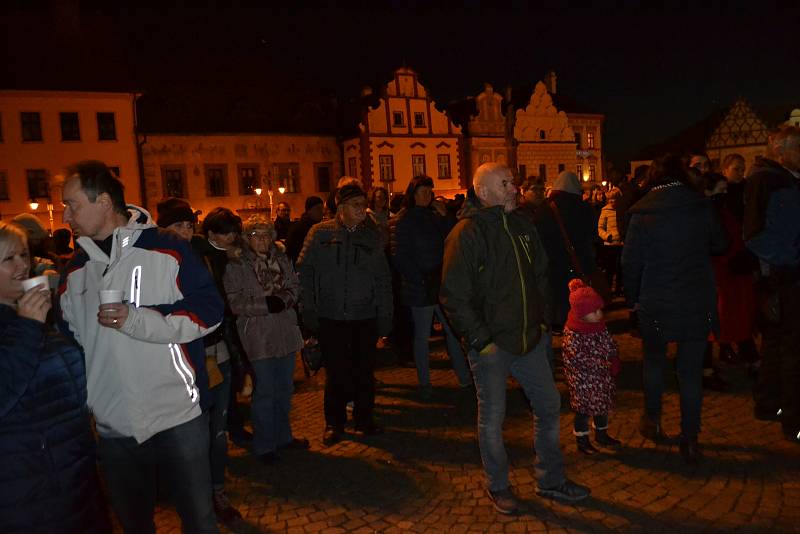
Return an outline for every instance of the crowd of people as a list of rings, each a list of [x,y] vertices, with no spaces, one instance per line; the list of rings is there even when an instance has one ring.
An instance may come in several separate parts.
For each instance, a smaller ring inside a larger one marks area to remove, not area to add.
[[[77,236],[72,249],[68,229],[49,238],[34,217],[0,223],[0,391],[0,470],[5,489],[0,504],[1,531],[109,532],[108,505],[126,533],[155,532],[156,478],[164,483],[187,532],[218,532],[217,521],[230,522],[242,517],[224,492],[228,439],[246,447],[264,464],[279,462],[282,449],[308,449],[309,440],[293,435],[290,416],[296,356],[310,338],[318,339],[325,366],[323,445],[345,440],[349,404],[355,433],[368,437],[386,431],[374,411],[376,347],[392,343],[404,364],[416,367],[420,401],[436,395],[430,379],[429,341],[433,320],[439,323],[459,387],[474,391],[478,406],[477,437],[489,495],[498,512],[512,514],[520,505],[508,478],[508,461],[502,434],[508,375],[518,380],[534,415],[537,494],[573,503],[587,498],[591,490],[567,478],[559,436],[560,396],[555,385],[553,335],[562,336],[562,357],[569,387],[576,449],[587,456],[621,445],[608,431],[621,359],[602,316],[614,293],[623,295],[642,341],[644,404],[639,428],[642,435],[657,442],[678,443],[681,456],[689,464],[699,462],[703,389],[727,387],[713,361],[745,361],[754,380],[755,418],[780,421],[787,440],[800,443],[799,345],[800,255],[800,128],[787,127],[773,133],[765,156],[745,175],[743,157],[728,155],[716,173],[705,154],[668,155],[588,196],[576,174],[564,170],[548,188],[534,180],[521,187],[509,167],[489,162],[478,167],[465,197],[435,199],[431,177],[414,176],[404,194],[391,195],[381,187],[368,192],[357,178],[343,177],[329,199],[308,196],[300,221],[291,221],[288,204],[280,203],[276,220],[257,215],[243,221],[227,208],[214,208],[202,222],[184,199],[167,199],[158,204],[156,220],[144,209],[126,203],[121,183],[103,163],[87,160],[67,169],[63,192],[64,220]],[[660,419],[668,344],[676,342],[681,416],[679,437],[669,436]],[[23,290],[23,280],[42,274],[60,275],[54,297],[45,283]],[[251,434],[237,396],[252,381]]]

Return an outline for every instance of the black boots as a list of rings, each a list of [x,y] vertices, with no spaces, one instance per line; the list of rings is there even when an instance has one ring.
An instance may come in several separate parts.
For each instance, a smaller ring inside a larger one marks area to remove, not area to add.
[[[692,438],[681,436],[679,448],[681,456],[682,456],[686,464],[692,465],[697,464],[701,456],[699,449],[698,442],[696,437]]]
[[[614,438],[609,435],[607,429],[596,429],[595,434],[595,442],[602,447],[614,449],[620,447],[621,443],[620,441]]]
[[[645,438],[660,444],[674,444],[675,439],[665,433],[659,421],[655,422],[651,420],[645,415],[643,415],[640,420],[639,429],[640,434]]]
[[[592,444],[590,440],[588,435],[584,435],[580,436],[576,436],[576,442],[578,451],[586,455],[593,455],[599,452]]]

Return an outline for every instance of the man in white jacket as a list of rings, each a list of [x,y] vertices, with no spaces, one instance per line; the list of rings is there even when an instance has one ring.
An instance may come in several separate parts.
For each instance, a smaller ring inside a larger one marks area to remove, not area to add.
[[[95,416],[99,437],[98,454],[110,501],[126,533],[155,533],[153,515],[156,497],[156,471],[167,484],[187,533],[218,532],[212,502],[208,447],[208,422],[199,405],[199,387],[185,345],[215,330],[222,318],[223,302],[208,272],[192,252],[187,243],[156,227],[145,210],[125,203],[122,185],[102,162],[86,161],[69,168],[63,191],[64,221],[80,234],[78,250],[58,288],[57,315],[61,329],[82,345],[86,355],[88,403]],[[100,304],[100,290],[124,290],[123,302]]]

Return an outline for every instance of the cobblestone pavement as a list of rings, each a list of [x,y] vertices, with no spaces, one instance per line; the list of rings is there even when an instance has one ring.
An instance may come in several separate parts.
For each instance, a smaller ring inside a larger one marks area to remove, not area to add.
[[[675,446],[655,446],[638,435],[637,424],[642,404],[640,342],[627,331],[622,310],[610,313],[610,326],[621,349],[624,366],[620,376],[616,410],[611,417],[611,432],[625,444],[619,452],[585,457],[576,452],[566,396],[562,407],[561,440],[569,477],[592,488],[592,497],[578,505],[563,505],[536,497],[531,448],[533,422],[517,386],[510,384],[505,436],[510,459],[512,484],[525,505],[521,514],[510,517],[497,514],[486,495],[475,432],[476,410],[474,391],[460,389],[438,342],[434,344],[432,368],[433,398],[427,402],[417,400],[415,370],[396,366],[391,351],[381,351],[377,408],[387,431],[383,436],[360,438],[354,435],[330,448],[322,447],[322,374],[306,380],[298,367],[298,385],[293,407],[293,432],[311,439],[311,450],[285,452],[274,467],[262,466],[242,448],[231,447],[228,493],[245,518],[222,532],[355,533],[412,531],[455,534],[465,532],[575,532],[613,530],[655,532],[694,531],[800,532],[800,448],[784,440],[778,424],[754,420],[747,376],[743,367],[732,366],[723,370],[732,387],[728,393],[706,392],[700,440],[705,459],[695,467],[685,466]],[[672,377],[665,397],[663,421],[668,432],[678,433],[679,409],[675,383]],[[157,513],[158,533],[180,532],[178,517],[166,504]],[[558,373],[560,390],[566,391]]]

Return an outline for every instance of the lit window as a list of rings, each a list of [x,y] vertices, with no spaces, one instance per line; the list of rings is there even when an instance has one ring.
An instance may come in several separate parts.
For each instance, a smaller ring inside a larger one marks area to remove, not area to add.
[[[393,156],[389,155],[379,155],[380,179],[381,182],[389,182],[394,181],[393,170]]]
[[[594,139],[595,141],[595,135],[593,131],[588,131],[587,134],[587,148],[591,149],[595,148]]]
[[[425,162],[425,155],[412,155],[412,176],[414,177],[426,175]]]
[[[576,173],[579,179],[583,180],[583,166],[582,164],[578,164],[576,167]]]
[[[450,179],[452,176],[450,162],[450,154],[440,154],[437,156],[438,168],[438,179]]]

